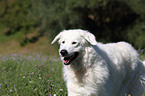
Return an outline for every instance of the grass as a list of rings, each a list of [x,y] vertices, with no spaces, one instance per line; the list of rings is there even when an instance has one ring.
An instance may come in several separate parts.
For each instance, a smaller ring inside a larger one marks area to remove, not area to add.
[[[54,56],[58,54],[58,51],[56,49],[59,47],[55,45],[51,45],[51,41],[53,40],[50,40],[48,35],[46,35],[38,38],[36,39],[39,39],[34,42],[33,43],[28,41],[27,43],[22,46],[22,42],[23,44],[25,40],[25,38],[30,38],[28,39],[32,38],[36,36],[37,38],[39,31],[38,33],[38,28],[30,30],[28,31],[31,31],[27,33],[28,30],[21,30],[15,33],[10,35],[6,35],[5,32],[5,30],[8,28],[3,27],[5,26],[0,26],[0,54],[5,55],[16,53],[27,54],[31,53],[32,54],[37,52],[37,54],[49,55]]]
[[[0,74],[1,72],[0,79],[0,96],[67,96],[67,92],[66,88],[65,83],[62,77],[62,65],[60,60],[58,59],[52,59],[46,56],[40,55],[35,55],[31,56],[25,55],[12,54],[10,55],[4,56],[0,56]]]
[[[35,53],[45,55],[54,56],[58,54],[57,47],[56,45],[51,45],[50,43],[52,42],[47,38],[49,37],[45,36],[38,39],[40,40],[36,41],[38,42],[30,43],[22,47],[21,45],[20,47],[20,43],[19,40],[16,40],[14,39],[7,42],[6,40],[5,43],[2,43],[0,40],[0,54],[5,55],[17,53],[26,54],[30,54],[31,52],[31,54]],[[1,35],[0,37],[1,39]]]
[[[0,74],[1,72],[0,79],[0,96],[67,96],[67,92],[66,88],[65,83],[62,77],[62,65],[60,60],[58,59],[56,59],[41,55],[24,55],[13,54],[5,56],[0,56]]]
[[[66,96],[67,94],[65,83],[63,80],[62,75],[62,66],[61,62],[57,59],[53,59],[51,60],[46,56],[34,55],[36,56],[26,56],[22,55],[12,54],[13,55],[4,56],[0,56],[0,74],[1,72],[0,79],[0,96],[55,96],[53,95],[62,96]]]
[[[40,38],[37,42],[32,43],[28,43],[28,44],[22,47],[20,44],[21,41],[24,37],[24,33],[20,32],[17,33],[10,36],[5,36],[4,33],[0,33],[0,96],[51,96],[55,95],[59,96],[63,96],[67,95],[66,86],[65,88],[65,83],[62,77],[62,66],[61,62],[52,56],[56,56],[56,54],[58,54],[57,50],[57,46],[51,45],[47,35]],[[42,55],[37,55],[37,54],[41,54]],[[54,58],[52,60],[51,57],[52,57]]]

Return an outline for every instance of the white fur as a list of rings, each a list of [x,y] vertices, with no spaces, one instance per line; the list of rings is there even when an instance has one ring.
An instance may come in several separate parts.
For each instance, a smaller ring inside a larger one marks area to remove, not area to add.
[[[52,43],[52,44],[58,40],[59,39],[60,48],[59,51],[63,49],[67,50],[69,55],[73,54],[75,52],[79,52],[79,56],[69,65],[64,65],[63,72],[64,70],[64,78],[67,84],[68,94],[70,96],[125,96],[125,94],[129,94],[132,96],[143,96],[145,84],[145,68],[143,64],[139,58],[138,59],[138,54],[134,48],[129,44],[125,42],[121,42],[115,43],[104,44],[96,42],[94,35],[86,31],[80,29],[76,29],[74,30],[65,30],[58,34]],[[72,44],[73,41],[77,42],[77,44]],[[65,41],[64,45],[61,41]],[[63,58],[60,53],[61,59],[63,59]]]
[[[144,67],[145,65],[145,61],[143,61]]]

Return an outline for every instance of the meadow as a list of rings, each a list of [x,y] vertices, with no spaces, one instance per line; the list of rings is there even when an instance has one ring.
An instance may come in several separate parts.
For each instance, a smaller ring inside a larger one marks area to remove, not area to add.
[[[32,55],[12,54],[8,54],[10,55],[0,55],[0,96],[67,96],[67,94],[66,85],[63,79],[62,72],[62,65],[60,59],[57,57],[52,57],[45,55],[34,54]],[[144,54],[144,50],[139,50],[140,54],[143,54],[139,57],[141,58],[145,58]]]
[[[65,29],[69,29],[76,28],[86,29],[96,35],[98,41],[105,42],[127,41],[132,44],[137,48],[145,48],[145,31],[144,33],[145,25],[145,10],[145,6],[142,0],[122,0],[122,2],[115,0],[118,2],[113,2],[113,0],[94,0],[93,2],[89,2],[89,0],[80,1],[68,0],[55,0],[55,2],[51,2],[54,0],[37,0],[37,2],[34,0],[0,0],[0,63],[0,96],[67,96],[67,92],[64,80],[62,74],[62,64],[58,56],[58,46],[49,44],[55,35],[59,32]],[[140,59],[145,60],[144,50],[138,50],[141,55]]]
[[[4,56],[0,56],[0,96],[65,96],[67,95],[67,91],[65,86],[65,82],[63,81],[62,74],[62,65],[60,60],[56,58],[57,59],[50,59],[50,57],[39,55],[28,56],[24,55],[16,54],[12,54],[10,55]]]

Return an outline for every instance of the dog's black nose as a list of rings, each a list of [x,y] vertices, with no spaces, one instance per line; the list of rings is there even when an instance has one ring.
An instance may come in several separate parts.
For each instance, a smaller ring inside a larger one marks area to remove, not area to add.
[[[67,50],[61,50],[60,52],[62,56],[64,56],[68,55],[68,54]]]

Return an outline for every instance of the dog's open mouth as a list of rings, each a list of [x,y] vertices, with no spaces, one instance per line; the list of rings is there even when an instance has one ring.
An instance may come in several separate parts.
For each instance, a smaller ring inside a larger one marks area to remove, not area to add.
[[[67,56],[63,57],[63,61],[65,65],[69,65],[70,63],[76,59],[79,53],[77,52],[76,51],[73,55],[69,56]]]

